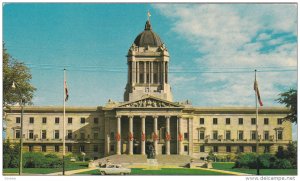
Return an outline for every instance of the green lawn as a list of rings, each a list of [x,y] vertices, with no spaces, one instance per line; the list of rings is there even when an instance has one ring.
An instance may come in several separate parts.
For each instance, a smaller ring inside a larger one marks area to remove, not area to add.
[[[23,173],[41,174],[46,174],[51,173],[58,172],[62,171],[62,168],[23,168]],[[71,170],[81,169],[89,167],[88,166],[88,162],[73,162],[66,165],[66,171]],[[19,169],[17,168],[4,168],[3,171],[5,173],[18,173],[19,171]]]
[[[183,168],[163,168],[160,170],[144,170],[140,168],[132,168],[131,171],[131,175],[227,175],[227,174],[211,171],[195,169]],[[95,175],[99,175],[99,174],[98,170],[92,170],[90,171],[78,173],[79,174]]]
[[[252,174],[256,175],[256,169],[248,169],[236,168],[232,168],[234,165],[234,163],[219,162],[217,163],[213,163],[213,167],[214,169],[225,170],[229,171],[245,173]],[[260,175],[297,175],[297,169],[260,169]]]

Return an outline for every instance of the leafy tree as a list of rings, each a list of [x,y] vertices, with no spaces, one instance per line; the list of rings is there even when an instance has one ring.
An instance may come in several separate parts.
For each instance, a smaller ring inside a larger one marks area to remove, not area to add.
[[[291,121],[292,123],[296,123],[297,125],[297,90],[293,89],[290,89],[289,91],[281,93],[280,96],[281,97],[275,100],[282,104],[285,104],[286,107],[290,108],[290,112],[288,114],[284,119],[285,120]]]
[[[20,102],[22,98],[24,104],[32,104],[31,99],[32,101],[34,91],[37,89],[31,85],[30,81],[32,77],[29,68],[22,63],[15,59],[10,56],[6,49],[4,43],[3,46],[3,108],[9,108],[9,105],[12,105]],[[15,84],[16,88],[12,88],[13,81]]]

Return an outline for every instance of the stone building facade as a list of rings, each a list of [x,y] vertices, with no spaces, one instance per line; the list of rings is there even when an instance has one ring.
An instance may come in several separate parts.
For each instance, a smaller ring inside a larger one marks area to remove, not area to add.
[[[127,55],[128,71],[128,80],[124,95],[124,102],[117,102],[109,100],[106,105],[97,107],[66,107],[66,117],[65,121],[66,129],[65,135],[66,143],[66,153],[80,154],[82,152],[95,159],[114,154],[146,154],[146,144],[153,144],[156,154],[161,155],[177,154],[182,155],[189,155],[195,158],[206,158],[210,150],[218,155],[224,155],[235,154],[239,152],[256,152],[256,111],[254,107],[193,107],[188,101],[182,102],[174,102],[168,78],[169,53],[166,47],[157,34],[152,31],[151,22],[147,21],[143,32],[139,34],[130,48]],[[62,153],[63,107],[45,106],[26,106],[24,110],[23,129],[24,151],[43,152],[53,152]],[[292,130],[290,122],[283,122],[282,118],[288,113],[288,109],[277,107],[260,107],[259,112],[258,127],[259,153],[267,152],[274,153],[279,149],[284,148],[292,139]],[[13,142],[19,142],[21,136],[20,133],[21,111],[20,107],[11,107],[10,111],[5,109],[6,118],[8,118],[6,139],[10,139]]]

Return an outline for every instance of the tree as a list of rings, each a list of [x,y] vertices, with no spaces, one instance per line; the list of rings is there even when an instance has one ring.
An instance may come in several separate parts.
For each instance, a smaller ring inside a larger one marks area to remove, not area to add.
[[[11,105],[18,104],[16,103],[20,103],[21,98],[24,104],[32,104],[32,100],[34,92],[37,89],[31,85],[30,81],[32,77],[29,68],[22,63],[15,59],[10,56],[6,49],[4,43],[3,45],[3,108],[7,108]],[[16,87],[17,88],[12,88],[13,81],[15,83]]]
[[[275,100],[282,104],[285,104],[286,107],[290,108],[290,112],[288,114],[284,119],[285,120],[287,120],[293,123],[296,123],[297,125],[297,90],[293,89],[290,89],[289,91],[281,93],[280,96],[281,97]]]

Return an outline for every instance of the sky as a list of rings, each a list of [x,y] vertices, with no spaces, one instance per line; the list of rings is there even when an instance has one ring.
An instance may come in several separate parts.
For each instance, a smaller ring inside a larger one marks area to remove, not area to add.
[[[32,83],[37,89],[33,101],[34,105],[48,106],[55,105],[63,105],[63,69],[67,68],[67,81],[69,92],[68,106],[97,106],[104,105],[110,99],[122,102],[127,80],[127,62],[126,55],[136,36],[143,31],[147,16],[147,11],[151,11],[151,22],[153,31],[157,33],[165,44],[170,54],[169,78],[173,93],[174,101],[190,100],[194,106],[255,106],[255,94],[253,89],[254,75],[254,70],[258,69],[257,76],[258,84],[262,100],[265,107],[274,106],[281,106],[275,100],[281,92],[297,87],[297,6],[293,4],[151,4],[76,4],[32,3],[22,4],[8,3],[3,6],[3,39],[9,53],[15,58],[23,62],[30,68],[32,75]]]

